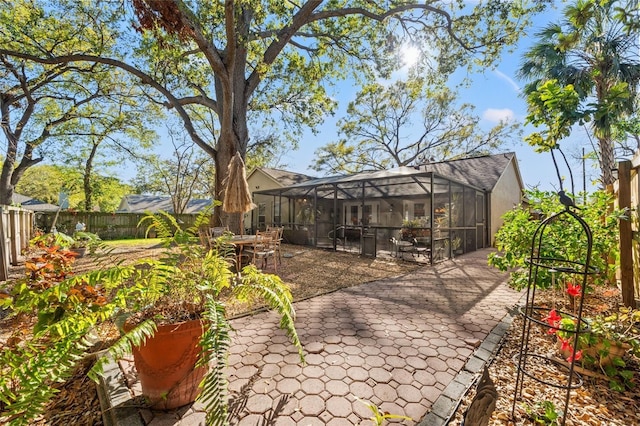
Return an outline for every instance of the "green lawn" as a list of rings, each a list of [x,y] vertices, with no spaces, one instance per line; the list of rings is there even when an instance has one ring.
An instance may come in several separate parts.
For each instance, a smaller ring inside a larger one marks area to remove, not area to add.
[[[104,244],[111,247],[116,247],[139,246],[151,246],[156,245],[161,243],[161,238],[147,238],[145,239],[134,239],[112,240],[107,240],[103,241]]]

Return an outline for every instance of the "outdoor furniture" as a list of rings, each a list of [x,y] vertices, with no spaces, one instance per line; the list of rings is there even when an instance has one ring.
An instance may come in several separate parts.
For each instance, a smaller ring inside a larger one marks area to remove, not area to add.
[[[282,257],[281,252],[281,245],[283,238],[284,227],[279,227],[267,226],[266,232],[276,232],[275,241],[275,250],[276,254],[277,262],[281,264]]]
[[[252,263],[257,264],[260,260],[260,268],[265,269],[268,265],[268,260],[273,257],[274,263],[274,270],[277,274],[276,244],[276,241],[279,231],[257,231],[255,237],[253,247],[247,248],[247,252],[252,254]]]
[[[224,233],[229,231],[228,227],[224,226],[219,226],[221,227],[215,227],[209,228],[211,238],[216,238],[222,236]]]
[[[212,247],[212,243],[211,239],[210,230],[207,228],[201,228],[199,229],[198,230],[198,236],[202,245],[208,248],[208,249]]]
[[[259,235],[234,235],[229,239],[228,243],[234,245],[236,249],[236,264],[239,271],[243,264],[242,260],[245,250],[245,246],[248,246],[246,255],[247,253],[253,260],[253,254],[250,249],[255,246],[259,240],[257,239]]]
[[[413,253],[414,246],[412,242],[398,239],[392,236],[391,240],[393,248],[393,252],[397,258],[399,257],[404,259],[404,253],[411,253],[413,258]]]
[[[393,237],[391,240],[393,248],[393,254],[398,258],[405,260],[405,254],[410,254],[413,260],[417,261],[421,255],[427,260],[429,260],[431,253],[430,240],[413,238],[410,240],[403,240]]]
[[[413,251],[415,254],[416,258],[422,255],[425,259],[429,259],[431,250],[430,245],[430,238],[426,237],[419,240],[416,238],[412,238],[413,247]]]

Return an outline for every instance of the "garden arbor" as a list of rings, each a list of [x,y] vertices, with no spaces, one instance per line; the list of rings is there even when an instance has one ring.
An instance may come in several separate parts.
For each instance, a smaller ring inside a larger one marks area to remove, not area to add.
[[[428,250],[430,262],[461,253],[473,251],[488,246],[488,207],[486,190],[445,177],[419,167],[402,167],[392,170],[360,173],[353,175],[321,178],[286,187],[254,192],[254,201],[259,207],[254,210],[252,224],[257,229],[270,225],[285,226],[284,239],[290,243],[337,249],[341,247],[356,247],[362,254],[375,256],[381,250],[393,251],[391,239],[410,241],[420,244]]]

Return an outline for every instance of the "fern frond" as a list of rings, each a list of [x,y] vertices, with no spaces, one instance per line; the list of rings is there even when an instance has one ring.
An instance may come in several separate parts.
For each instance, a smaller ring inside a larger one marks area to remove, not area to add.
[[[241,300],[246,300],[250,298],[259,297],[264,300],[269,309],[273,310],[281,316],[279,327],[285,331],[291,342],[297,349],[300,356],[301,362],[304,362],[304,355],[302,345],[300,341],[294,324],[295,312],[292,301],[292,296],[289,287],[276,275],[263,274],[256,270],[251,268],[244,268],[240,285],[236,286],[234,290],[235,295]]]
[[[194,235],[197,235],[198,231],[201,227],[209,226],[210,222],[210,218],[213,212],[214,206],[220,206],[223,204],[218,200],[214,200],[212,205],[207,206],[199,212],[195,219],[194,225],[186,230]]]
[[[0,375],[0,390],[3,396],[2,400],[6,404],[3,415],[10,419],[10,425],[28,425],[43,412],[46,404],[57,391],[53,386],[56,383],[61,383],[67,380],[71,375],[89,346],[89,342],[84,338],[84,333],[79,332],[72,335],[66,335],[63,339],[45,344],[33,345],[3,350],[0,358],[10,366],[9,370],[3,369]]]
[[[152,337],[157,329],[157,326],[154,320],[150,319],[143,322],[125,334],[110,347],[107,352],[107,356],[100,356],[87,374],[89,378],[98,383],[98,376],[102,374],[104,370],[104,366],[109,362],[109,356],[113,359],[120,359],[126,354],[131,354],[133,346],[138,347],[145,343],[148,338]]]
[[[201,355],[197,365],[207,365],[209,369],[201,384],[201,392],[198,398],[203,404],[207,412],[207,425],[222,425],[227,424],[227,379],[224,371],[227,365],[229,347],[231,342],[229,332],[231,328],[225,316],[224,305],[209,295],[205,304],[206,308],[203,317],[207,324],[207,328],[201,339]]]
[[[176,230],[180,230],[180,226],[175,218],[165,211],[160,211],[154,214],[148,213],[138,222],[138,226],[146,225],[145,235],[148,235],[149,232],[154,229],[159,237],[163,240],[163,247],[168,248],[172,237],[173,237]]]

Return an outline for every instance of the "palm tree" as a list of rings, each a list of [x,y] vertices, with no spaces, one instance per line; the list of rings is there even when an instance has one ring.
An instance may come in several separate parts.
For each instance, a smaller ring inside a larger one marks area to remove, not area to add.
[[[536,34],[537,42],[524,56],[524,60],[518,72],[518,76],[529,81],[525,88],[525,94],[531,93],[544,81],[555,79],[564,85],[573,85],[581,100],[581,106],[587,120],[591,120],[593,133],[599,143],[599,159],[603,186],[614,182],[612,171],[615,167],[614,144],[615,124],[634,112],[634,100],[640,79],[639,36],[625,21],[624,16],[638,0],[578,0],[564,10],[564,19],[559,23],[552,23]]]

